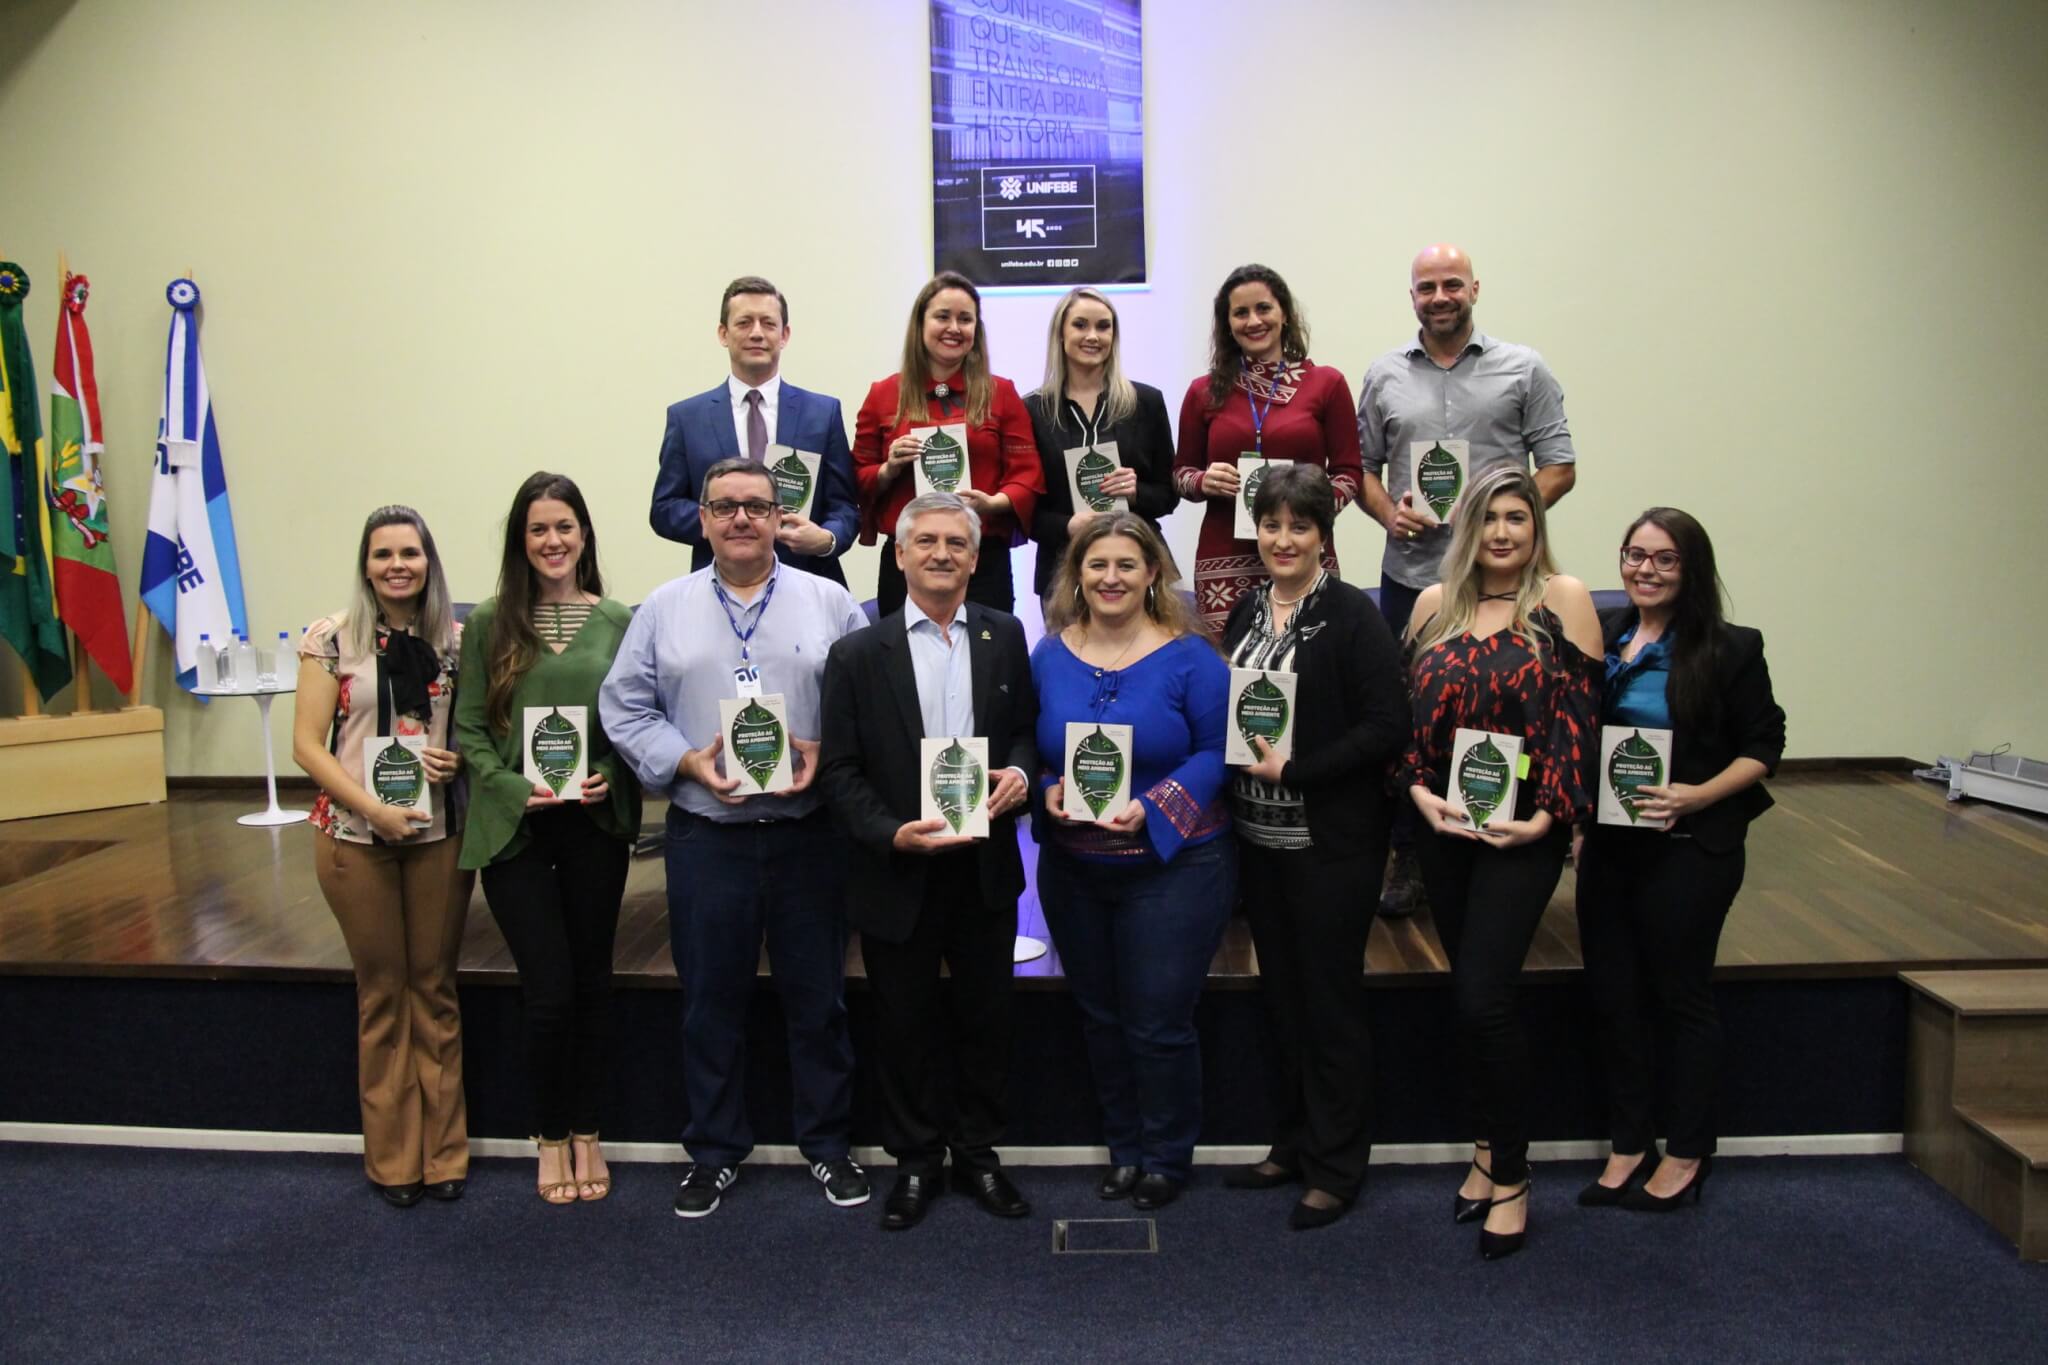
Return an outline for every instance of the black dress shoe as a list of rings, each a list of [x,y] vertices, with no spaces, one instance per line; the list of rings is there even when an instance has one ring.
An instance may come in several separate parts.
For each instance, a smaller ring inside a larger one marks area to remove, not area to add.
[[[900,1231],[914,1227],[922,1220],[930,1204],[941,1192],[940,1175],[899,1173],[884,1206],[883,1226],[885,1230]]]
[[[1134,1208],[1146,1211],[1157,1209],[1173,1202],[1181,1191],[1182,1183],[1160,1173],[1146,1173],[1138,1179],[1132,1191],[1132,1204]]]
[[[1001,1169],[962,1169],[955,1167],[952,1178],[953,1188],[958,1192],[971,1195],[981,1208],[992,1215],[1005,1218],[1025,1217],[1032,1208]]]
[[[1269,1161],[1234,1168],[1225,1175],[1223,1183],[1227,1188],[1252,1190],[1273,1188],[1301,1181],[1301,1176],[1299,1172]],[[1261,1169],[1267,1166],[1276,1166],[1276,1170]]]
[[[1342,1201],[1329,1206],[1313,1205],[1304,1200],[1296,1203],[1288,1216],[1288,1226],[1295,1231],[1311,1230],[1327,1226],[1339,1220],[1350,1208],[1352,1201]]]
[[[386,1203],[396,1208],[408,1208],[418,1203],[423,1195],[425,1187],[419,1180],[403,1184],[378,1186],[380,1194]]]
[[[1713,1156],[1706,1156],[1697,1166],[1690,1181],[1675,1194],[1668,1196],[1658,1196],[1650,1193],[1644,1185],[1632,1186],[1624,1192],[1619,1204],[1624,1209],[1635,1212],[1669,1212],[1679,1207],[1689,1199],[1696,1204],[1701,1200],[1704,1184],[1712,1172]]]
[[[452,1202],[460,1199],[465,1192],[466,1179],[457,1178],[427,1184],[424,1189],[426,1197],[443,1202]]]
[[[1607,1186],[1597,1179],[1584,1187],[1577,1196],[1577,1204],[1583,1207],[1608,1207],[1621,1205],[1626,1190],[1644,1183],[1653,1175],[1659,1162],[1658,1155],[1653,1151],[1645,1155],[1620,1186]]]
[[[1118,1165],[1107,1168],[1097,1188],[1098,1197],[1106,1202],[1130,1198],[1141,1177],[1140,1169],[1134,1165]]]

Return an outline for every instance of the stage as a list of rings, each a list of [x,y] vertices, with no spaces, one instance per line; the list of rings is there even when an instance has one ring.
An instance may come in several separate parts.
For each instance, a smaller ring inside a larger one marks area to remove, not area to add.
[[[354,1129],[352,987],[342,940],[313,879],[311,828],[245,829],[234,820],[258,798],[242,790],[176,790],[166,804],[0,824],[0,1029],[9,1040],[0,1068],[0,1123],[100,1124],[345,1133]],[[1722,1131],[1766,1135],[1899,1133],[1905,1028],[1902,970],[2048,965],[2048,822],[1985,804],[1947,804],[1938,788],[1897,771],[1827,770],[1785,774],[1771,783],[1779,805],[1751,829],[1747,879],[1722,939],[1717,975],[1731,1057]],[[1447,972],[1427,916],[1375,924],[1364,965],[1375,1023],[1377,1124],[1384,1142],[1447,1142],[1458,1129]],[[672,1142],[680,1123],[678,999],[666,931],[662,859],[636,858],[618,933],[620,1118],[606,1127],[625,1139]],[[1557,1140],[1594,1136],[1600,1112],[1568,870],[1526,963],[1528,1009],[1542,1076],[1539,1133]],[[1070,1146],[1096,1141],[1078,1020],[1053,956],[1021,967],[1013,1142]],[[498,1137],[524,1133],[516,975],[480,892],[469,915],[461,968],[472,1132]],[[1238,920],[1215,959],[1201,1013],[1209,1096],[1205,1144],[1258,1142],[1267,1113],[1256,957]],[[787,1103],[777,1001],[769,989],[757,996],[750,1101],[762,1143],[786,1141]],[[866,1047],[867,1019],[858,942],[848,949],[849,999],[857,1051]],[[872,1081],[862,1066],[856,1139],[874,1141]],[[1035,902],[1025,903],[1019,928],[1044,937]],[[1377,889],[1360,887],[1360,914]]]

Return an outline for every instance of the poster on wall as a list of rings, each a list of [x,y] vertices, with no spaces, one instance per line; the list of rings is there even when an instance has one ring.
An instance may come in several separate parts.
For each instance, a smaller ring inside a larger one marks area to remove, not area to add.
[[[930,0],[935,269],[957,271],[984,288],[1143,284],[1146,280],[1143,186],[1140,0]]]

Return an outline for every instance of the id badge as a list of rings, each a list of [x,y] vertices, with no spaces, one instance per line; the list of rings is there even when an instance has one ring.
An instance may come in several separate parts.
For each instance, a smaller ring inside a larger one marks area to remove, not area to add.
[[[743,663],[733,668],[737,695],[743,698],[758,698],[764,694],[758,668],[750,663]]]

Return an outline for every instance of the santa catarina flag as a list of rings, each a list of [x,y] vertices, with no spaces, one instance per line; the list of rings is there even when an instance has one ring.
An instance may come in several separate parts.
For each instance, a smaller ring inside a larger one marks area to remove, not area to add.
[[[109,534],[109,518],[101,467],[101,418],[91,340],[84,316],[90,283],[84,275],[66,274],[63,284],[52,378],[49,485],[46,492],[51,511],[51,549],[59,616],[122,693],[130,691],[133,672],[124,611]]]
[[[57,616],[50,563],[48,506],[42,494],[48,454],[38,412],[39,400],[21,308],[30,288],[27,275],[17,264],[0,261],[0,445],[4,445],[6,470],[0,481],[0,632],[24,661],[40,695],[47,701],[71,679],[68,643]]]
[[[189,690],[196,686],[198,641],[203,633],[219,642],[248,630],[242,584],[224,468],[199,346],[198,289],[189,279],[177,279],[165,291],[173,310],[168,341],[165,381],[141,579],[142,601],[175,640],[178,683]]]

